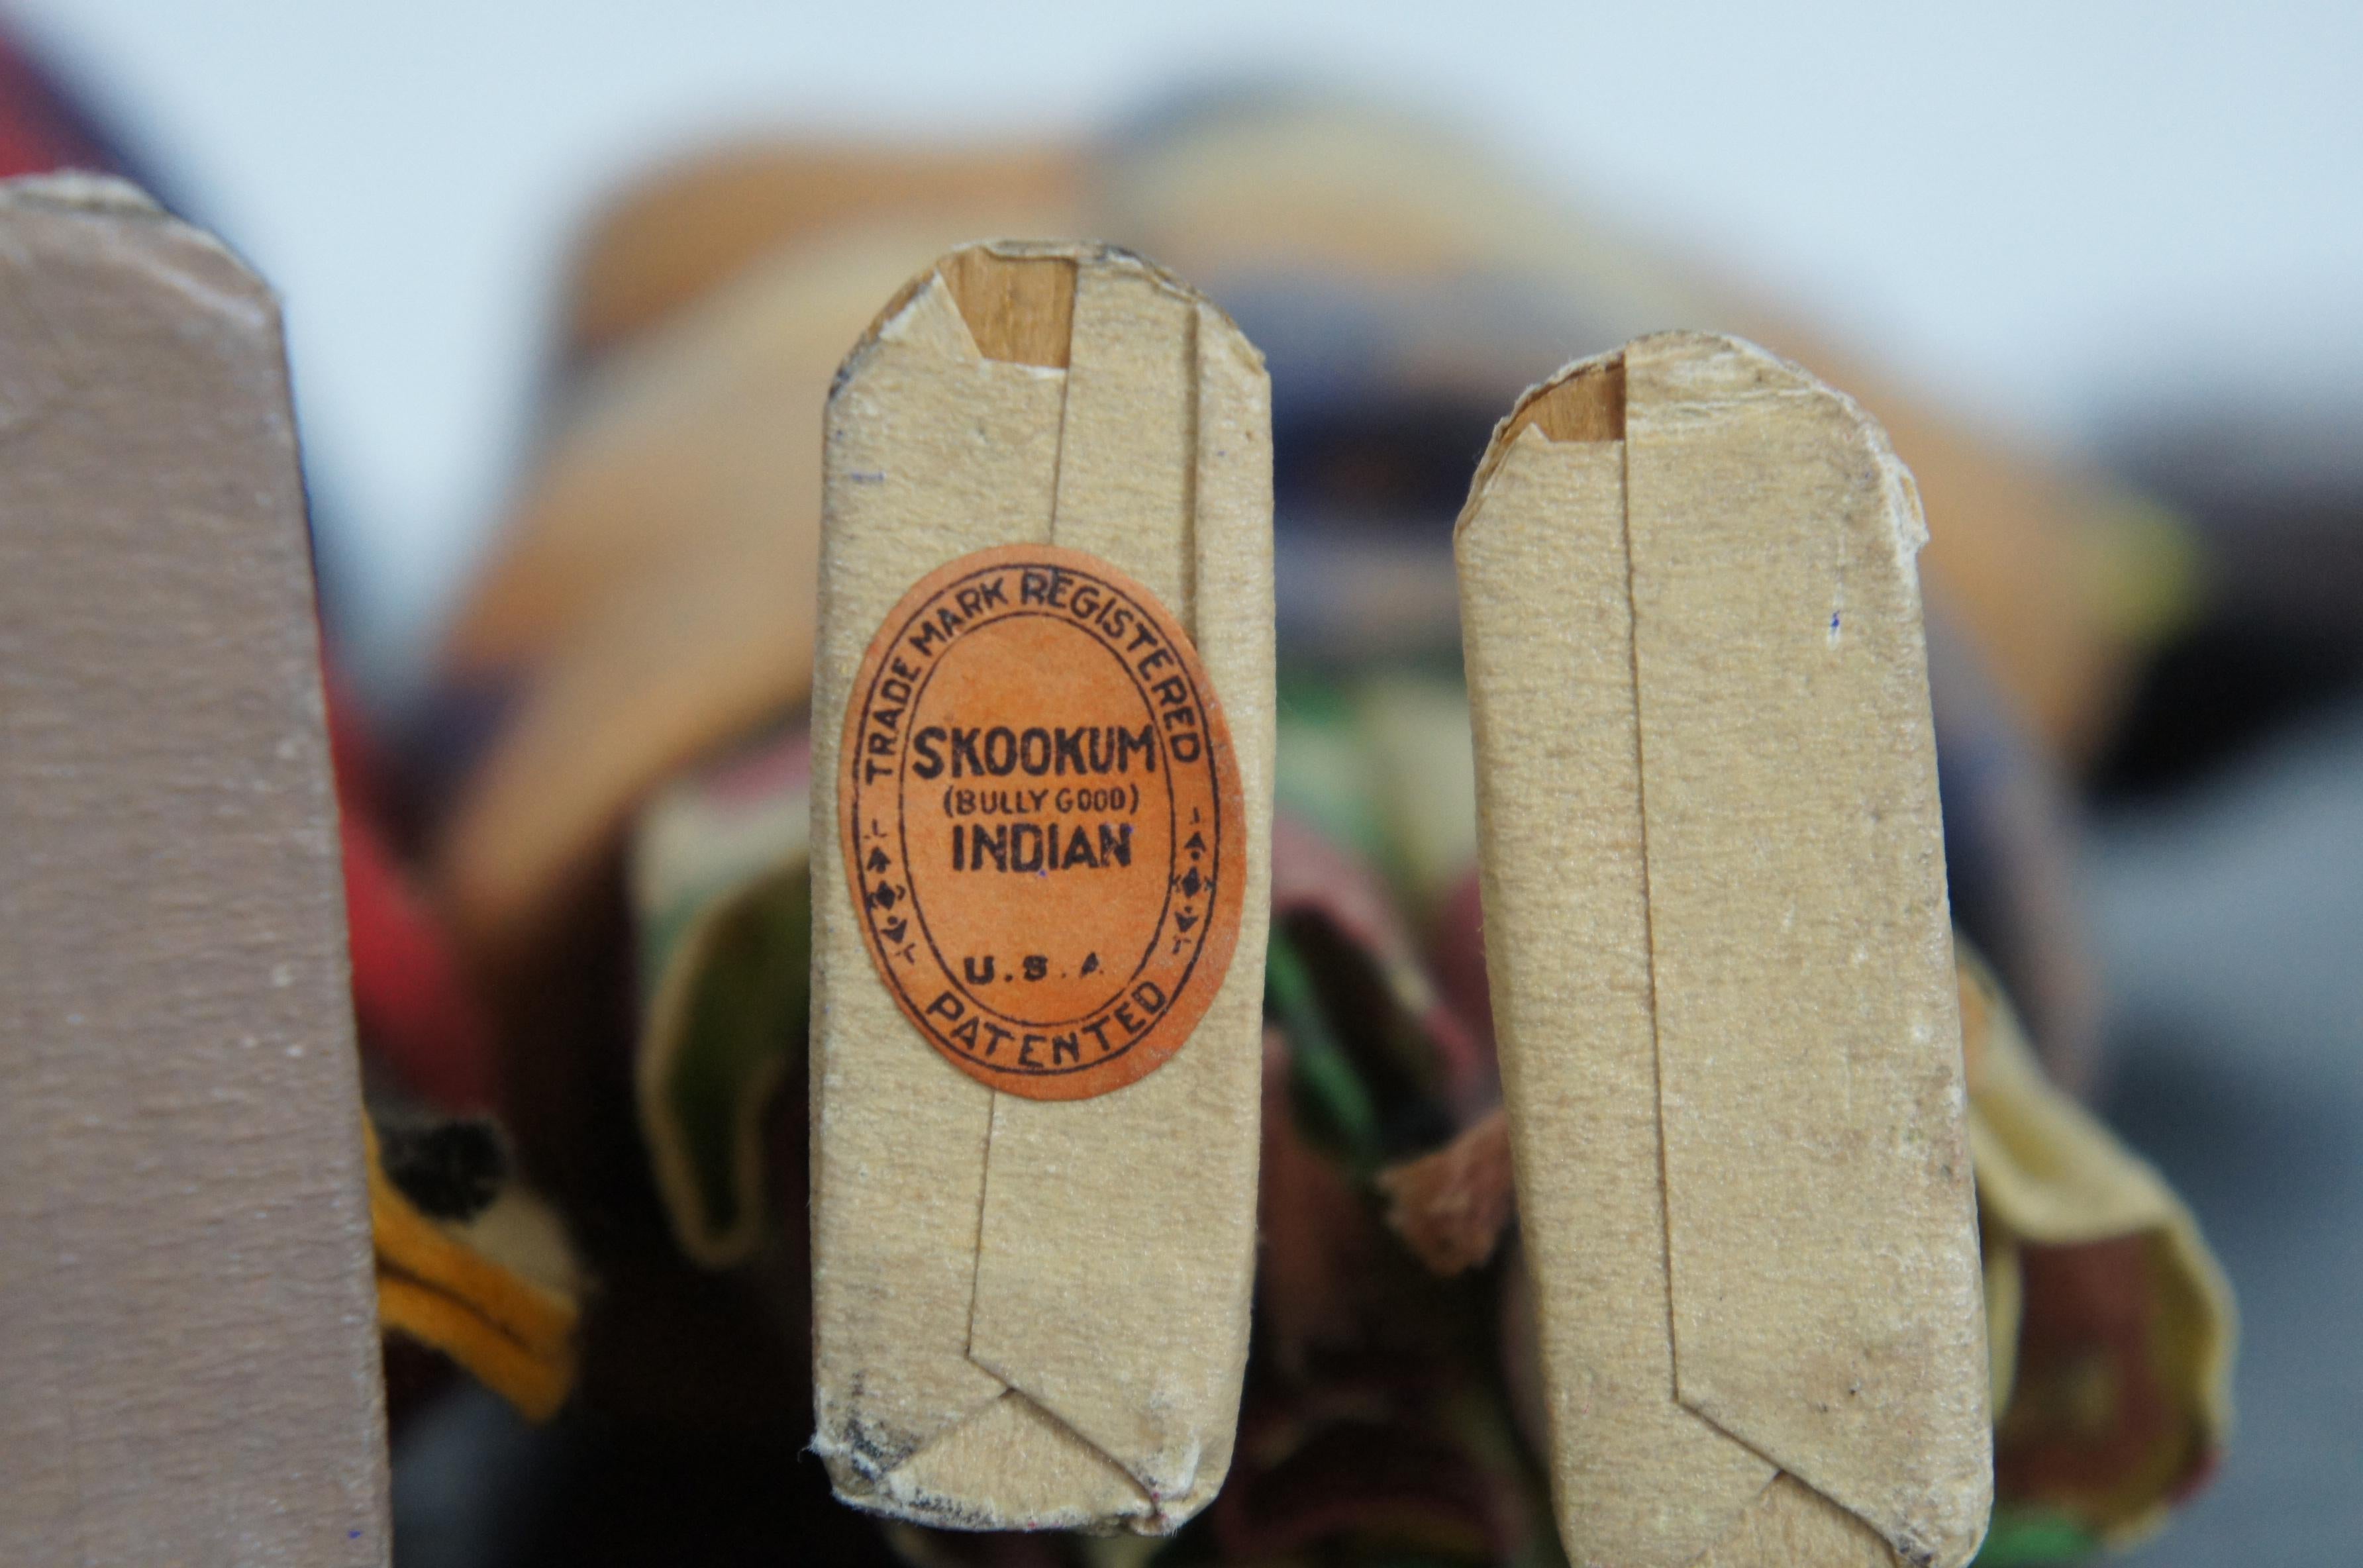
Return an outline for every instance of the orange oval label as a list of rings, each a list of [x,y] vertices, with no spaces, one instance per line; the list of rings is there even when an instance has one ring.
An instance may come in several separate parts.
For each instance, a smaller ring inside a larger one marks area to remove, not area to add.
[[[1100,558],[1049,545],[1002,546],[960,558],[924,578],[895,607],[871,644],[848,703],[839,781],[840,824],[850,890],[874,963],[904,1015],[957,1067],[995,1088],[1042,1100],[1088,1099],[1138,1080],[1181,1048],[1212,1000],[1231,960],[1242,913],[1246,846],[1242,789],[1222,709],[1187,634],[1146,589]]]

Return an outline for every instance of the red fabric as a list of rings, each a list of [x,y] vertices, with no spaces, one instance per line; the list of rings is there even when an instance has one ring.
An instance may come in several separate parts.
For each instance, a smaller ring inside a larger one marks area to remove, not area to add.
[[[338,783],[355,1009],[365,1055],[389,1070],[403,1087],[443,1110],[456,1112],[492,1110],[495,1089],[494,1043],[490,1022],[471,993],[454,952],[428,906],[394,853],[378,808],[381,766],[372,745],[332,682],[329,696],[330,729]]]
[[[46,76],[9,40],[0,36],[0,179],[71,168],[108,172],[122,172],[122,160],[109,149],[86,120]]]

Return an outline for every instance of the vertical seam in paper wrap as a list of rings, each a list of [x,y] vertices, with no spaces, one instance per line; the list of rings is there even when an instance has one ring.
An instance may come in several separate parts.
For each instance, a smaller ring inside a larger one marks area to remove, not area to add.
[[[1173,623],[1195,643],[1205,631],[1196,615],[1202,587],[1225,584],[1224,560],[1207,558],[1206,520],[1200,516],[1210,456],[1200,445],[1210,418],[1220,431],[1225,404],[1209,399],[1204,349],[1208,326],[1223,320],[1211,306],[1161,284],[1159,314],[1170,324],[1156,348],[1158,359],[1190,381],[1155,397],[1179,426],[1179,461],[1147,511],[1130,504],[1138,479],[1097,448],[1132,439],[1120,416],[1125,407],[1096,400],[1136,396],[1140,371],[1121,358],[1112,364],[1117,379],[1101,376],[1085,387],[1083,432],[1074,430],[1076,356],[1074,337],[1061,385],[1048,519],[1035,537],[1054,545],[1090,549],[1148,577],[1154,591],[1163,595]],[[1030,1229],[1026,1214],[1008,1209],[1013,1194],[1004,1190],[1001,1212],[993,1209],[995,1153],[1004,1093],[994,1092],[988,1103],[965,1351],[969,1363],[1000,1381],[1006,1393],[1024,1394],[1032,1410],[1095,1452],[1139,1493],[1143,1509],[1124,1506],[1108,1517],[1157,1521],[1177,1502],[1194,1511],[1204,1436],[1178,1429],[1163,1436],[1187,1440],[1185,1452],[1146,1433],[1139,1443],[1092,1419],[1095,1405],[1073,1410],[1058,1378],[1037,1391],[1034,1370],[1013,1340],[1010,1302],[984,1297],[984,1286],[1012,1286],[1011,1228]],[[1019,1160],[1044,1137],[1057,1137],[1059,1124],[1038,1119],[1077,1113],[1010,1099],[1013,1120],[1012,1158]],[[1081,335],[1094,320],[1089,262],[1084,263],[1071,334]],[[1067,513],[1066,460],[1071,450],[1078,459],[1078,510]],[[1094,375],[1102,359],[1087,355],[1086,376]],[[1021,1190],[1031,1173],[1009,1167]],[[1162,1395],[1151,1393],[1150,1411],[1161,1408]],[[1176,296],[1191,308],[1169,310]],[[996,1236],[1004,1245],[989,1256]],[[1137,567],[1127,559],[1147,550]]]
[[[977,1220],[971,1265],[968,1341],[964,1352],[973,1364],[979,1284],[984,1259],[985,1233],[991,1187],[993,1147],[1003,1090],[988,1089],[984,1139],[977,1193]],[[1072,392],[1072,343],[1076,313],[1070,307],[1068,363],[1060,371],[1060,409],[1058,444],[1051,467],[1049,489],[1049,513],[1044,520],[1041,541],[1054,545],[1058,543],[1059,499],[1063,474],[1069,417]],[[1079,294],[1082,262],[1075,263]]]
[[[1658,1241],[1664,1262],[1665,1289],[1664,1309],[1672,1381],[1666,1395],[1679,1405],[1679,1343],[1675,1333],[1674,1279],[1671,1242],[1671,1196],[1668,1166],[1664,1082],[1655,941],[1641,668],[1639,655],[1639,606],[1636,580],[1637,566],[1632,529],[1634,433],[1629,415],[1620,446],[1622,531],[1627,604],[1627,636],[1634,721],[1634,754],[1640,859],[1642,874],[1643,949],[1647,977],[1651,1045],[1652,1090],[1656,1105],[1659,1221]]]
[[[1187,314],[1185,334],[1191,381],[1185,449],[1193,456],[1186,470],[1182,514],[1183,532],[1180,543],[1184,569],[1178,578],[1187,602],[1173,607],[1176,619],[1187,629],[1193,645],[1201,641],[1201,631],[1194,613],[1199,596],[1198,505],[1204,379],[1200,360],[1202,315],[1205,307],[1199,304]]]

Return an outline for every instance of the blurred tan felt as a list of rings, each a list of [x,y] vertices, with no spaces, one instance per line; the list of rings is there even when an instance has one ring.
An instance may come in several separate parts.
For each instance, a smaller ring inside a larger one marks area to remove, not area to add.
[[[967,230],[1061,232],[1080,227],[1087,162],[1066,150],[937,153],[757,145],[659,172],[600,220],[577,274],[574,333],[600,359],[565,391],[563,423],[446,641],[445,671],[454,681],[523,681],[520,712],[460,804],[441,860],[445,894],[471,940],[516,943],[570,889],[653,779],[804,697],[818,452],[793,432],[813,428],[837,358],[882,294]],[[1295,261],[1403,282],[1512,267],[1559,282],[1610,330],[1636,331],[1673,319],[1772,320],[1771,314],[1583,224],[1416,120],[1304,106],[1234,113],[1104,158],[1092,199],[1115,230],[1206,276]],[[1923,563],[1938,599],[1970,630],[2023,714],[2073,760],[2109,722],[2139,635],[2107,611],[2125,528],[2148,514],[2122,492],[1996,444],[1849,371],[1920,476],[1936,533]],[[725,580],[771,573],[788,624]],[[1761,336],[1827,371],[1833,357],[1774,325]],[[1447,345],[1434,373],[1481,383],[1499,375],[1498,359],[1452,370]]]
[[[2104,1546],[2128,1545],[2158,1529],[2190,1485],[2213,1468],[2231,1430],[2237,1316],[2231,1286],[2184,1203],[2160,1176],[2044,1073],[2006,998],[1980,961],[1963,963],[1959,984],[1966,1014],[1979,1023],[1973,1067],[1978,1092],[1969,1130],[1982,1198],[1982,1230],[1994,1299],[1996,1345],[2016,1348],[2025,1304],[2021,1258],[2025,1246],[2075,1247],[2139,1237],[2150,1275],[2147,1327],[2160,1432],[2144,1463],[2061,1478],[2047,1499],[2098,1530]],[[2058,1408],[2058,1383],[2019,1386],[1996,1436],[2005,1456],[2019,1432]],[[2014,1390],[2013,1366],[1998,1355],[1996,1387]]]
[[[1082,160],[1073,148],[1017,146],[986,149],[750,142],[717,149],[654,168],[597,215],[579,248],[570,288],[568,337],[574,351],[597,353],[709,295],[777,249],[901,213],[932,213],[952,227],[1008,233],[1012,215],[1071,205],[1080,182]]]
[[[710,295],[675,310],[659,327],[615,349],[570,384],[561,403],[564,417],[447,636],[441,661],[455,677],[495,671],[542,657],[595,601],[641,589],[648,567],[727,526],[756,499],[816,518],[817,443],[781,437],[789,398],[816,414],[838,359],[871,315],[881,277],[904,278],[943,247],[954,222],[948,214],[896,212],[849,228],[798,240],[739,269]],[[789,479],[809,480],[814,488],[782,491]],[[1059,213],[1014,215],[1048,222]]]
[[[449,636],[442,659],[449,682],[519,681],[518,708],[462,790],[438,851],[438,880],[446,903],[471,945],[502,950],[527,940],[595,862],[634,804],[671,770],[804,701],[810,688],[819,508],[821,415],[835,365],[888,290],[942,247],[944,235],[926,220],[859,230],[787,250],[594,370],[576,394],[573,413],[504,531],[496,556]]]

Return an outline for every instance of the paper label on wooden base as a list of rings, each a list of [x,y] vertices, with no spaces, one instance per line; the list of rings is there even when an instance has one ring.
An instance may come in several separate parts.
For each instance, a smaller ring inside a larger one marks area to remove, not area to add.
[[[1047,545],[1016,545],[972,552],[926,576],[885,618],[854,683],[842,750],[839,813],[849,886],[873,961],[904,1016],[945,1058],[982,1083],[1034,1099],[1080,1100],[1121,1088],[1157,1069],[1186,1041],[1219,989],[1239,932],[1246,845],[1239,771],[1221,708],[1187,634],[1148,590],[1095,556]]]

